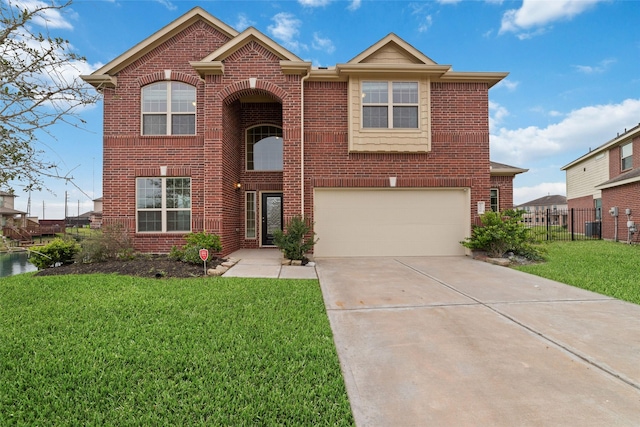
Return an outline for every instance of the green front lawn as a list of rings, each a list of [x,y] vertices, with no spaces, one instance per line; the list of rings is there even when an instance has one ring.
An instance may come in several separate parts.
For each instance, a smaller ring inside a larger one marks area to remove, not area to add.
[[[640,246],[606,241],[574,241],[572,242],[555,242],[544,245],[548,250],[548,261],[540,264],[519,266],[515,268],[519,270],[627,301],[640,304]]]
[[[154,280],[112,275],[32,277],[31,273],[0,279],[0,425],[205,425],[228,426],[253,425],[353,425],[353,420],[320,290],[317,280],[287,280],[220,278]]]

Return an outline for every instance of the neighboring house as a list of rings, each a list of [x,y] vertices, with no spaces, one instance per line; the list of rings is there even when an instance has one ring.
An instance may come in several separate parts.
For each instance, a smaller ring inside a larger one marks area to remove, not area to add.
[[[532,226],[539,225],[548,225],[567,226],[568,222],[568,210],[567,197],[560,195],[548,195],[516,206],[516,208],[526,211],[523,217],[524,222]]]
[[[635,230],[635,222],[640,223],[640,124],[627,131],[561,168],[566,172],[568,208],[594,208],[594,220],[602,222],[602,237],[608,239],[640,242],[639,233],[629,233]]]
[[[407,255],[460,255],[466,253],[459,242],[469,235],[480,209],[512,206],[513,177],[524,170],[501,165],[492,170],[489,155],[488,90],[508,74],[500,72],[461,72],[435,62],[392,33],[347,62],[331,67],[314,67],[252,27],[240,33],[197,7],[83,79],[104,93],[103,225],[119,223],[131,232],[135,249],[146,252],[168,252],[173,245],[183,245],[185,233],[204,231],[220,234],[224,255],[241,248],[272,247],[274,231],[298,214],[312,221],[319,240],[314,250],[316,256]]]
[[[0,191],[0,228],[5,227],[14,226],[18,227],[23,225],[22,224],[26,222],[26,212],[19,211],[14,209],[15,195],[11,193]]]

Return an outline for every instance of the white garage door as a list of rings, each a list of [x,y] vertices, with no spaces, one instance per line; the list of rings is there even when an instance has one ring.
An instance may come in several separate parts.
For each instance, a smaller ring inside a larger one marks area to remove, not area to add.
[[[464,255],[465,251],[459,242],[469,235],[470,227],[470,209],[469,192],[462,189],[406,189],[398,188],[376,189],[339,189],[317,188],[314,193],[314,227],[318,240],[313,251],[317,257],[342,256],[435,256]]]

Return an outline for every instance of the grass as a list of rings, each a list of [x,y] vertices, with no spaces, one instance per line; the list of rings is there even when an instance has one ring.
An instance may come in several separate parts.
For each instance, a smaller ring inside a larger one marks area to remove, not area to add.
[[[0,280],[0,425],[218,425],[222,426],[263,425],[352,425],[353,421],[329,325],[317,280],[290,280],[219,278],[154,280],[112,275],[33,277],[29,273]]]
[[[556,242],[546,244],[548,261],[540,264],[517,266],[516,269],[626,301],[640,304],[640,246],[606,241],[592,241]]]

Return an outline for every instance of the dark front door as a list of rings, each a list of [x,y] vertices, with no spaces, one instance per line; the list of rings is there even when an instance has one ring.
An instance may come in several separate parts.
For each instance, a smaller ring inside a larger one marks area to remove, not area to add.
[[[262,199],[261,208],[262,216],[261,239],[263,246],[270,246],[274,245],[273,238],[273,234],[275,230],[282,230],[283,217],[282,206],[282,193],[262,193]]]

